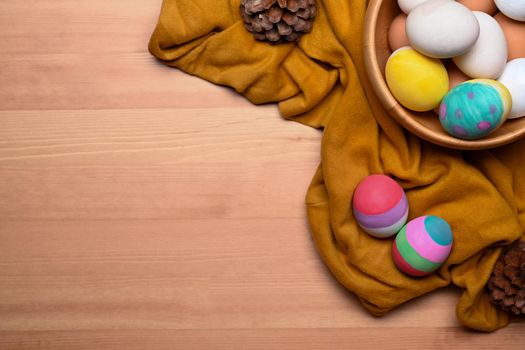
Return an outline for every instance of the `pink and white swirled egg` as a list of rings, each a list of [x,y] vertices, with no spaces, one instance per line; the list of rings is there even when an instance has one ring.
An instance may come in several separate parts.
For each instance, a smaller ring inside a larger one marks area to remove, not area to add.
[[[370,175],[361,181],[358,185],[354,193],[353,200],[353,213],[359,225],[364,231],[373,236],[379,238],[386,238],[394,235],[403,227],[406,222],[408,217],[409,207],[406,196],[402,188],[399,184],[389,177],[384,175]]]

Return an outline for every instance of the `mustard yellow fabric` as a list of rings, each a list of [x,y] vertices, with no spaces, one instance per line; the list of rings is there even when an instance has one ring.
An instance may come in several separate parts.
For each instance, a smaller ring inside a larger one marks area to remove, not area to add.
[[[324,130],[321,146],[322,161],[307,192],[307,209],[313,237],[319,253],[339,282],[356,294],[367,309],[375,315],[383,315],[400,304],[452,283],[464,290],[457,304],[457,318],[464,325],[481,331],[493,331],[509,323],[509,316],[491,305],[483,289],[502,247],[520,238],[525,227],[525,141],[491,151],[463,152],[446,149],[427,143],[408,133],[387,114],[372,91],[364,69],[362,35],[367,0],[318,0],[318,15],[312,33],[303,37],[298,44],[273,46],[255,41],[244,28],[239,13],[239,0],[164,0],[160,17],[149,46],[151,53],[167,64],[215,83],[230,86],[254,103],[278,102],[283,117]],[[392,239],[380,240],[363,233],[358,227],[351,213],[351,199],[355,187],[362,178],[373,173],[384,173],[396,179],[406,189],[410,205],[410,218],[430,214],[445,218],[453,228],[455,241],[451,256],[437,272],[427,277],[418,279],[405,276],[397,270],[391,259]]]

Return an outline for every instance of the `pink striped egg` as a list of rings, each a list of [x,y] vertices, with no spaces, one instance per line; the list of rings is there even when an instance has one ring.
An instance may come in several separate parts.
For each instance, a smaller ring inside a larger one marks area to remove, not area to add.
[[[353,213],[359,225],[364,231],[373,236],[379,238],[385,238],[395,235],[403,226],[407,220],[409,209],[407,198],[402,188],[399,184],[389,177],[384,175],[370,175],[362,180],[358,185],[354,193],[353,200]]]
[[[392,250],[393,260],[397,267],[404,273],[411,276],[418,277],[427,275],[438,269],[448,257],[451,251],[453,242],[453,234],[450,225],[444,220],[436,216],[423,216],[412,220],[406,225],[401,230],[396,237]]]

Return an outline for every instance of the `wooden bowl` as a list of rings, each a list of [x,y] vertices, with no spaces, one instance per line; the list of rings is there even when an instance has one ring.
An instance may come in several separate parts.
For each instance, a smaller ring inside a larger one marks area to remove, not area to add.
[[[388,30],[391,22],[401,11],[398,6],[396,0],[370,0],[365,20],[364,37],[364,51],[367,73],[375,92],[385,108],[401,125],[414,134],[426,140],[439,145],[450,148],[468,150],[488,149],[511,143],[525,136],[525,118],[507,120],[501,127],[486,137],[475,140],[464,140],[455,138],[447,134],[440,124],[438,117],[434,112],[415,112],[407,109],[398,103],[389,90],[385,80],[385,65],[392,52],[389,47],[388,40]]]

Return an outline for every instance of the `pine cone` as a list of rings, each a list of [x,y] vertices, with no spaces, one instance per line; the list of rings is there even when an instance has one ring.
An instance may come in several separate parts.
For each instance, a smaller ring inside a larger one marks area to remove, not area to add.
[[[513,245],[500,256],[493,269],[492,275],[488,282],[487,286],[489,291],[491,301],[500,306],[503,310],[510,311],[517,315],[525,315],[525,242],[519,242]]]
[[[272,43],[290,42],[295,41],[299,38],[301,34],[310,32],[316,12],[315,0],[241,0],[240,11],[247,30],[253,33],[255,39],[262,41],[268,41]]]

